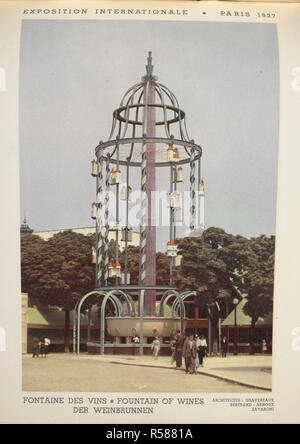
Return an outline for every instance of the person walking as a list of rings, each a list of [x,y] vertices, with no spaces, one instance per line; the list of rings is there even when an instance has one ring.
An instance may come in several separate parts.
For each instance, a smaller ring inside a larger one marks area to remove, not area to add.
[[[159,359],[158,358],[158,355],[160,351],[160,348],[161,344],[159,339],[157,338],[159,337],[155,337],[154,341],[153,339],[152,347],[153,355],[155,360]]]
[[[38,358],[40,353],[41,345],[41,341],[37,338],[33,338],[32,346],[33,350],[33,354],[32,356],[33,358],[37,357]]]
[[[222,339],[221,344],[221,353],[222,357],[225,357],[225,359],[227,355],[228,345],[227,337],[225,335]]]
[[[186,373],[193,374],[195,373],[195,361],[197,353],[196,342],[194,339],[193,334],[190,334],[185,340],[183,346],[182,353],[185,360],[185,367]]]
[[[47,358],[45,357],[48,355],[51,342],[49,338],[48,337],[44,337],[43,339],[42,348],[41,352],[43,356],[43,357]]]
[[[175,353],[176,367],[177,369],[182,367],[183,347],[184,342],[185,338],[184,334],[177,330],[175,340]]]
[[[194,339],[196,346],[196,352],[197,350],[195,361],[195,371],[197,374],[198,369],[200,365],[199,360],[198,348],[199,340],[200,340],[198,335],[196,334],[194,338]]]
[[[262,342],[262,353],[265,354],[266,354],[268,350],[267,345],[267,343],[265,339],[263,339]]]
[[[40,341],[40,353],[41,357],[46,357],[45,352],[45,345],[44,338],[41,338]]]
[[[197,354],[198,352],[199,366],[202,367],[203,367],[203,362],[205,355],[206,357],[207,344],[206,340],[202,334],[199,339],[199,336],[196,340]]]

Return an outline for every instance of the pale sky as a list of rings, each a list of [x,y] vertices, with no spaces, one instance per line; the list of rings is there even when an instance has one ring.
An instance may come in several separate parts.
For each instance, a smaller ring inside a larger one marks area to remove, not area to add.
[[[90,203],[95,200],[95,183],[90,174],[90,163],[99,140],[106,140],[109,135],[113,110],[118,107],[123,94],[144,75],[147,53],[150,49],[153,54],[154,73],[176,96],[186,115],[189,134],[203,149],[202,173],[206,183],[205,214],[205,226],[219,226],[229,232],[249,237],[261,234],[275,234],[278,138],[278,60],[276,26],[271,24],[215,23],[203,22],[168,22],[69,20],[25,20],[23,24],[21,50],[20,113],[20,157],[22,214],[26,211],[28,222],[36,231],[94,225],[90,215]]]

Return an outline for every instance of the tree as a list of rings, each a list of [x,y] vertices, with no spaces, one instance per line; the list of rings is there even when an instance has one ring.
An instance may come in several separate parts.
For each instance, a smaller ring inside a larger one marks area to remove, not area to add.
[[[257,238],[252,238],[250,241],[251,248],[256,257],[256,261],[252,262],[245,279],[245,283],[247,290],[247,301],[242,310],[251,318],[250,343],[250,354],[254,354],[254,347],[255,327],[259,318],[263,318],[272,311],[273,306],[274,276],[274,260],[275,238],[274,236],[267,237],[263,235]]]
[[[38,303],[39,298],[43,291],[42,276],[46,277],[48,270],[46,266],[45,260],[47,253],[47,244],[42,238],[36,235],[26,235],[21,238],[21,283],[22,291],[28,292],[30,297],[30,303],[33,304]]]
[[[65,312],[65,327],[64,331],[65,343],[65,351],[69,351],[70,310],[74,309],[76,302],[86,293],[94,288],[95,278],[95,268],[91,261],[91,250],[94,243],[94,236],[86,236],[69,231],[65,231],[55,235],[47,241],[44,240],[35,235],[25,236],[21,240],[21,261],[22,283],[22,291],[27,292],[31,299],[47,306],[55,306],[63,308]]]
[[[275,237],[261,236],[257,238],[248,239],[239,235],[232,235],[219,228],[211,227],[200,237],[185,238],[179,241],[179,254],[182,255],[181,265],[177,271],[176,278],[176,283],[179,289],[192,289],[197,291],[195,302],[204,310],[210,307],[207,312],[212,321],[214,340],[217,334],[217,321],[220,314],[215,308],[217,302],[221,306],[224,301],[230,303],[237,294],[246,294],[247,301],[244,307],[245,313],[251,317],[251,343],[250,352],[253,352],[254,327],[259,317],[265,317],[272,309]]]
[[[212,329],[213,341],[217,339],[218,321],[220,313],[217,307],[224,305],[222,302],[233,298],[236,293],[235,286],[232,277],[233,264],[230,268],[228,258],[231,257],[228,250],[234,240],[234,236],[227,234],[224,230],[217,228],[210,228],[204,232],[201,237],[183,238],[179,243],[179,254],[182,255],[181,264],[176,277],[176,284],[179,289],[193,289],[198,293],[194,301],[205,311],[206,311],[212,322]]]
[[[159,251],[156,255],[156,284],[159,285],[169,285],[170,281],[170,259],[167,255],[167,254],[160,252]]]

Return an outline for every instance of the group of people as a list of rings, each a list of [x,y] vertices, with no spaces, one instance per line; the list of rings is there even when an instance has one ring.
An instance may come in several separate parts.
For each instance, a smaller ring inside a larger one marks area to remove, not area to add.
[[[176,367],[177,369],[181,368],[184,360],[186,373],[193,374],[197,372],[198,367],[203,367],[203,360],[207,353],[207,344],[206,340],[203,335],[200,336],[192,334],[186,335],[178,330],[175,335],[171,339],[171,348],[172,352],[171,363],[176,362]]]
[[[51,342],[49,338],[45,337],[43,338],[35,338],[34,337],[32,346],[33,348],[33,353],[32,357],[34,358],[36,357],[38,358],[40,356],[46,358],[49,352],[50,344]]]

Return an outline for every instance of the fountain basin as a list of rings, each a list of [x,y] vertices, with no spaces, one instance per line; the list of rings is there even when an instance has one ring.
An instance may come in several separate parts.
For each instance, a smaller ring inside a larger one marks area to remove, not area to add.
[[[168,317],[156,317],[144,317],[143,324],[143,337],[150,337],[157,336],[161,338],[164,337],[169,337],[174,330],[181,330],[180,318]],[[141,336],[141,321],[139,317],[106,317],[108,333],[114,337],[131,337],[136,335]],[[185,318],[183,327],[185,328],[186,319]]]

